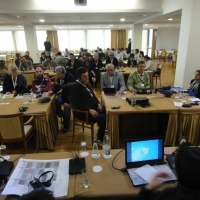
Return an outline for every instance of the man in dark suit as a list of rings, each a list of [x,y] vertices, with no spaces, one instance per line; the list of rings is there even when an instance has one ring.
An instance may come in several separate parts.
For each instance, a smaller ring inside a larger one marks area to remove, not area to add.
[[[102,62],[97,53],[94,53],[94,58],[90,61],[89,66],[89,81],[92,87],[94,86],[97,87],[97,85],[100,79],[100,68],[102,68]]]
[[[105,112],[102,105],[100,103],[93,91],[89,86],[88,83],[89,81],[88,76],[88,72],[86,68],[80,67],[76,72],[78,78],[71,88],[70,92],[70,96],[72,100],[71,103],[72,107],[79,110],[88,111],[89,117],[89,121],[92,122],[97,122],[99,126],[98,132],[97,134],[97,138],[99,141],[103,141],[103,139],[106,127],[106,117]],[[76,117],[82,120],[85,120],[85,115],[81,113],[76,113]]]
[[[110,51],[109,56],[106,60],[106,64],[110,64],[110,63],[114,65],[116,69],[117,66],[118,68],[118,60],[114,57],[114,53],[112,51],[111,53]]]
[[[126,53],[130,54],[131,52],[131,38],[129,38],[128,41],[129,41],[128,46],[128,52]]]
[[[75,82],[75,80],[74,76],[67,72],[65,68],[62,66],[57,66],[55,69],[56,74],[58,77],[58,78],[55,85],[52,90],[48,92],[49,96],[50,96],[56,93],[62,89],[62,91],[61,96],[58,97],[55,102],[56,104],[56,111],[58,116],[61,117],[62,115],[63,119],[63,123],[64,127],[62,132],[64,133],[68,131],[69,127],[71,111],[71,106],[68,98],[70,94],[69,93],[68,85],[74,82]],[[65,107],[64,108],[64,112],[62,111],[61,106]]]
[[[46,50],[46,56],[51,56],[51,43],[49,41],[47,36],[45,43],[44,41],[45,52]]]
[[[76,59],[75,60],[74,54],[70,53],[69,58],[71,59],[69,59],[66,67],[68,72],[71,73],[75,78],[76,76],[76,71],[80,66],[80,61]]]

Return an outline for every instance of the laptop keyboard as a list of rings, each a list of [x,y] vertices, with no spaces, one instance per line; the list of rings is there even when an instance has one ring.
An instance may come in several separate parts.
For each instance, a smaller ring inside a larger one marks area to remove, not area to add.
[[[144,180],[134,172],[134,171],[139,168],[130,168],[132,169],[127,169],[127,170],[132,181],[134,185],[139,185],[146,184],[148,183]],[[169,165],[159,165],[155,166],[151,166],[158,171],[167,172],[165,173],[169,174],[169,177],[165,179],[167,180],[165,181],[171,181],[176,180],[176,176],[174,174],[168,166]]]

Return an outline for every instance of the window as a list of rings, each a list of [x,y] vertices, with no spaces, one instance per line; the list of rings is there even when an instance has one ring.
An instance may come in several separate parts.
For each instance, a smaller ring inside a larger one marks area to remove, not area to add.
[[[15,34],[16,46],[16,50],[19,51],[26,51],[27,49],[25,35],[24,31],[16,31]]]
[[[132,36],[132,30],[128,30],[127,33],[128,31],[127,36],[128,40],[130,37],[133,41]]]
[[[142,50],[144,53],[145,56],[147,53],[147,43],[148,39],[147,41],[148,37],[148,30],[143,30],[142,33]]]
[[[62,31],[57,31],[58,34],[59,48],[60,51],[64,51],[66,47],[67,48],[70,50],[74,51],[75,50],[79,50],[82,46],[84,49],[84,37],[85,39],[84,31],[82,30],[60,30]]]
[[[0,51],[13,51],[15,50],[13,37],[12,32],[13,31],[0,31]]]
[[[97,45],[98,46],[103,49],[110,48],[111,42],[111,31],[109,30],[88,30],[87,35],[87,47],[90,51],[91,50],[97,49]]]
[[[36,31],[37,38],[38,50],[40,51],[44,51],[45,50],[44,43],[46,40],[47,35],[46,31]]]

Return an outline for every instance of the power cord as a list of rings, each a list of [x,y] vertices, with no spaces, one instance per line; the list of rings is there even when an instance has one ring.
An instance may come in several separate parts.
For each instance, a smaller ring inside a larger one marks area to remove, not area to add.
[[[13,163],[17,160],[22,156],[26,154],[22,154],[16,158],[13,162]]]
[[[122,169],[117,168],[114,166],[114,162],[117,156],[123,151],[125,150],[123,149],[117,153],[113,159],[112,163],[112,167],[117,170],[122,172],[126,172],[128,170],[125,168],[120,168]]]

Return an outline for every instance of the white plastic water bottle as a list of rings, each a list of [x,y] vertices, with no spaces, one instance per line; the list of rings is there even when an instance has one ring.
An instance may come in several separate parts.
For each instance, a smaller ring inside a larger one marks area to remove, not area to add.
[[[98,156],[98,147],[97,142],[98,141],[94,140],[92,150],[92,156],[93,158],[97,158]]]
[[[187,137],[183,136],[181,141],[180,144],[182,144],[186,142],[186,138]]]
[[[105,134],[103,140],[103,157],[107,159],[111,157],[110,150],[110,144],[108,143],[109,137],[108,136],[108,132],[109,131],[105,130]]]

